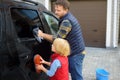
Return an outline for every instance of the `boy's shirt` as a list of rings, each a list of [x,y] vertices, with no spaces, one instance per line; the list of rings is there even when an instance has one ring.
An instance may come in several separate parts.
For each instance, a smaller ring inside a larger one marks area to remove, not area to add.
[[[51,65],[50,69],[48,70],[46,74],[50,77],[52,77],[55,73],[57,69],[57,68],[61,67],[61,64],[59,60],[57,59],[55,59]]]

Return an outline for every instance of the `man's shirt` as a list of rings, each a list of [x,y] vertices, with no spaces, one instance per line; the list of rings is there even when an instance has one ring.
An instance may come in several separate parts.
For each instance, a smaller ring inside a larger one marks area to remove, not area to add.
[[[60,37],[61,38],[66,38],[67,34],[68,35],[72,28],[72,26],[69,20],[63,20],[60,25],[59,28],[59,30],[56,37],[55,35],[54,38]]]

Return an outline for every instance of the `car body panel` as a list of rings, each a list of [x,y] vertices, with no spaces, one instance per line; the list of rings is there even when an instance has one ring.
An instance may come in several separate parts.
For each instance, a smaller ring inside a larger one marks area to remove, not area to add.
[[[37,74],[35,71],[33,60],[35,54],[40,54],[45,60],[49,61],[50,59],[50,55],[52,54],[51,49],[51,43],[46,40],[45,41],[43,38],[41,43],[37,41],[33,34],[33,31],[34,27],[38,27],[40,29],[44,32],[50,34],[52,34],[58,32],[53,30],[52,30],[48,22],[50,22],[51,21],[47,21],[53,17],[54,19],[51,20],[54,20],[57,22],[54,24],[57,28],[58,31],[58,22],[58,20],[54,14],[46,10],[46,8],[41,4],[35,2],[29,1],[23,1],[7,0],[3,0],[3,3],[1,0],[0,5],[0,80],[10,80],[8,79],[15,80],[38,80],[42,79],[43,80],[47,80],[47,76],[41,74]],[[50,14],[51,18],[47,18],[47,17],[45,17],[44,13],[47,13],[48,17]]]

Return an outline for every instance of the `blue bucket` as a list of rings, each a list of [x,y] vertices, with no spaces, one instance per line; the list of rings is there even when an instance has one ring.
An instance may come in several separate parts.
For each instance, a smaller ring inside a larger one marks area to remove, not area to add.
[[[98,68],[97,70],[96,68],[96,80],[109,80],[109,72],[106,71],[106,70]]]

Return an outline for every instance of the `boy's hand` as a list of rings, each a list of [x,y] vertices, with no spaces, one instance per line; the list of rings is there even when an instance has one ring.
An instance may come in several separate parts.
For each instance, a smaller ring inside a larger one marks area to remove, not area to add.
[[[41,65],[36,64],[35,66],[37,70],[43,70],[44,68],[44,67],[41,63]]]
[[[41,56],[40,59],[40,61],[41,59],[40,64],[45,64],[45,61]]]
[[[41,71],[42,69],[43,72],[47,72],[47,70],[42,64],[40,65],[36,64],[36,66],[35,64],[36,70]]]

